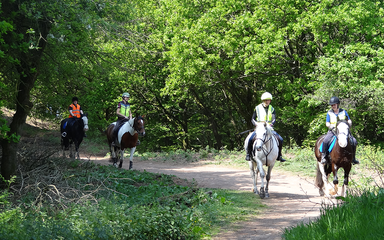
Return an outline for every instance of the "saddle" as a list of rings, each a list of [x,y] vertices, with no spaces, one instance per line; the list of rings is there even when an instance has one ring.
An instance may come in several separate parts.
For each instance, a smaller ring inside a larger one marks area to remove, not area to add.
[[[337,138],[336,136],[333,136],[331,141],[330,142],[328,149],[328,151],[330,154],[336,142]],[[322,142],[319,149],[320,152],[324,152],[322,151],[323,147],[323,142]]]
[[[113,130],[113,137],[115,140],[116,143],[118,139],[118,132],[119,130],[124,124],[125,123],[129,121],[128,119],[122,119],[117,121],[115,126]]]
[[[74,124],[78,119],[76,118],[66,118],[64,123],[63,126],[63,131],[62,136],[64,139],[67,135],[67,129],[68,127],[72,127]]]

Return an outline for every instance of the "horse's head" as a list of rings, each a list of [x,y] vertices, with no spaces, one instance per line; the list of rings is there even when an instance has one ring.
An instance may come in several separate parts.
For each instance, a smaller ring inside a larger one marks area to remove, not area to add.
[[[88,124],[88,120],[87,115],[83,115],[82,118],[84,125],[84,131],[88,131],[89,129]]]
[[[144,120],[142,116],[139,116],[135,118],[134,121],[133,127],[135,131],[137,131],[140,136],[145,136]]]
[[[339,121],[337,124],[336,128],[337,130],[337,134],[338,142],[340,147],[344,148],[348,145],[349,129],[349,125],[347,121]]]
[[[257,151],[260,151],[266,140],[268,131],[267,127],[267,123],[265,122],[257,122],[255,131],[256,135],[255,147]]]

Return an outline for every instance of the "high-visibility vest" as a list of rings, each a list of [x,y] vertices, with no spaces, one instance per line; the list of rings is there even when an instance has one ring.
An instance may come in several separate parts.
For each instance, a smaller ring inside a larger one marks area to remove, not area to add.
[[[264,106],[261,104],[260,104],[256,106],[255,110],[257,114],[257,122],[263,122],[272,123],[272,114],[274,110],[274,108],[270,105],[269,104],[268,111],[269,112],[266,112]]]
[[[341,109],[339,109],[339,114],[337,115],[331,110],[328,111],[328,113],[330,117],[330,124],[334,125],[335,127],[337,123],[337,122],[341,120],[347,120],[346,117],[346,115],[345,110]]]
[[[72,114],[76,116],[75,117],[70,114],[69,113],[69,118],[79,118],[81,117],[80,110],[80,106],[78,103],[77,105],[71,104],[70,107],[72,107]]]
[[[122,100],[120,103],[121,108],[120,109],[120,114],[125,115],[123,116],[129,117],[130,108],[130,104],[126,103],[128,104],[124,104],[124,103]]]

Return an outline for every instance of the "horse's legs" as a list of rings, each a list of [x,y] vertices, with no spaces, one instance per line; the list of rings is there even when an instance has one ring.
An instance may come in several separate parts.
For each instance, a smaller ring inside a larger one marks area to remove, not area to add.
[[[349,178],[349,174],[351,169],[351,165],[350,167],[344,168],[344,180],[341,192],[341,196],[344,197],[346,197],[347,192],[348,188]]]
[[[268,189],[269,183],[271,176],[271,174],[273,166],[268,166],[268,171],[266,176],[267,184],[266,182],[265,193],[265,197],[268,198],[269,196]]]
[[[122,168],[122,166],[124,159],[124,150],[120,150],[120,159],[119,168]]]
[[[324,184],[324,187],[326,191],[325,190],[325,195],[329,197],[328,184],[328,177],[325,172],[324,167],[324,165],[319,162],[318,163],[319,171],[321,172],[323,184]],[[319,188],[319,192],[322,197],[324,194],[324,192],[322,188]]]
[[[110,144],[110,148],[111,158],[113,162],[113,164],[116,168],[117,166],[117,153],[116,155],[117,148],[114,146],[116,145]]]
[[[133,165],[133,157],[136,147],[132,147],[134,148],[131,148],[130,155],[130,159],[129,157],[130,162],[129,165],[129,169],[132,169]]]
[[[265,198],[264,184],[266,183],[264,183],[265,179],[264,181],[265,176],[265,172],[263,168],[262,162],[260,160],[256,160],[257,164],[258,171],[260,172],[261,184],[260,191],[259,195],[261,199]]]
[[[253,190],[252,190],[255,194],[259,194],[258,190],[257,189],[257,184],[258,170],[255,164],[257,164],[252,160],[251,160],[247,163],[249,163],[250,173],[250,175],[253,181]]]
[[[75,158],[73,151],[72,145],[70,142],[69,147],[69,153],[70,151],[69,156],[71,158]]]
[[[332,170],[334,177],[333,182],[334,186],[332,191],[331,192],[332,195],[336,195],[338,192],[338,178],[337,173],[338,169],[336,165],[337,164],[332,164]]]
[[[76,140],[74,143],[75,147],[75,153],[74,158],[77,159],[75,158],[80,159],[79,152],[79,144]]]

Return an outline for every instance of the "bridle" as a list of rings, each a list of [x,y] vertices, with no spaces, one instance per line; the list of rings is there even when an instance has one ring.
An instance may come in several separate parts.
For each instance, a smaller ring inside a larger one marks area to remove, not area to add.
[[[143,119],[141,118],[135,118],[133,124],[133,129],[139,133],[140,133],[140,130],[141,132],[143,128],[144,130],[144,124],[141,125],[141,127],[138,127],[139,123],[138,125],[138,121],[141,121],[139,120],[143,121]]]
[[[86,116],[83,116],[82,119],[84,124],[84,128],[88,129],[89,128],[88,124],[88,120],[86,124],[85,125],[84,121],[83,117],[84,119],[84,117],[88,119]]]
[[[348,128],[348,132],[347,133],[343,132],[340,132],[338,128],[338,125],[340,124],[337,124],[337,128],[335,129],[337,129],[336,133],[337,137],[339,135],[345,135],[348,139],[351,134],[349,130],[349,126]],[[348,123],[344,122],[340,122],[340,123],[344,123],[348,125]]]
[[[257,138],[256,136],[256,141],[258,140],[262,141],[263,145],[262,143],[261,149],[265,155],[267,157],[271,152],[273,148],[273,147],[272,143],[270,146],[271,146],[268,150],[265,146],[268,142],[272,141],[272,137],[273,137],[271,134],[267,140],[267,135],[268,135],[267,131],[263,134],[263,138]]]

